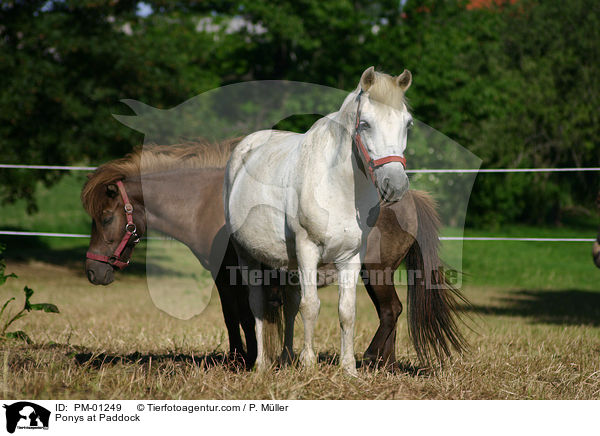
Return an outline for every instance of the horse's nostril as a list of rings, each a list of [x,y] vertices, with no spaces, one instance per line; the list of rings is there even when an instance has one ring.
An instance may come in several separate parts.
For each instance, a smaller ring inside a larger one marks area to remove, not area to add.
[[[110,284],[114,280],[114,276],[112,268],[108,268],[106,272],[104,278],[104,283],[102,284]]]
[[[87,275],[88,279],[91,283],[95,283],[95,275],[93,271],[91,270],[87,270]]]

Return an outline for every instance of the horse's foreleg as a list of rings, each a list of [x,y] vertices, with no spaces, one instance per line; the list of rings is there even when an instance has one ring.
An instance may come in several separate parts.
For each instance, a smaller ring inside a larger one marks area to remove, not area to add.
[[[237,302],[240,297],[237,287],[232,281],[229,276],[230,272],[229,269],[233,266],[237,267],[237,257],[234,252],[234,261],[227,262],[228,258],[224,260],[218,271],[211,271],[218,291],[221,303],[224,319],[228,333],[229,343],[229,358],[233,360],[245,357],[244,347],[243,346],[239,328],[240,320],[239,308]]]
[[[356,285],[361,265],[359,256],[357,255],[349,261],[342,264],[338,264],[339,300],[338,307],[341,331],[341,351],[340,366],[348,373],[352,375],[357,375],[356,362],[354,354],[354,334],[355,318],[356,296]]]
[[[300,304],[299,308],[304,326],[304,346],[300,356],[300,361],[303,366],[308,367],[314,366],[317,361],[313,346],[314,332],[319,311],[320,303],[317,292],[317,267],[319,259],[319,250],[317,246],[308,240],[296,241],[298,261],[300,285],[301,289]]]
[[[300,290],[297,286],[287,285],[283,294],[285,325],[284,348],[280,359],[282,363],[292,363],[295,358],[293,350],[294,328],[295,318],[299,310],[301,294],[300,295]]]

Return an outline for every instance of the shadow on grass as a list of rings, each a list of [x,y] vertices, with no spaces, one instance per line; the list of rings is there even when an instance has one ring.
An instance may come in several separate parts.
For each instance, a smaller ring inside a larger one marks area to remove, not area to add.
[[[119,365],[144,365],[150,367],[154,365],[177,364],[192,365],[205,370],[215,367],[222,367],[230,371],[240,373],[246,372],[252,369],[247,366],[241,356],[231,356],[223,352],[211,352],[198,354],[168,353],[151,353],[145,354],[138,352],[126,354],[99,352],[93,352],[83,346],[50,342],[46,343],[23,344],[19,342],[12,342],[11,353],[11,367],[15,368],[30,365],[35,362],[28,351],[46,351],[62,355],[75,364],[84,368],[99,370],[108,366]],[[431,369],[415,365],[406,359],[384,367],[380,365],[379,369],[390,373],[407,375],[415,377],[431,376]],[[318,364],[338,367],[339,361],[338,354],[331,352],[318,353]],[[364,359],[357,359],[357,367],[369,371],[376,370],[371,361]],[[286,367],[277,365],[273,370]],[[293,365],[300,366],[296,360]]]
[[[47,243],[47,238],[39,237],[6,236],[0,235],[0,244],[6,245],[7,249],[4,254],[7,263],[35,261],[68,268],[77,274],[84,274],[86,255],[88,248],[88,238],[74,239],[65,248],[53,246]],[[140,277],[146,277],[146,248],[143,243],[135,248],[130,264],[123,273]],[[168,275],[173,274],[177,275],[180,273],[153,263],[152,267],[153,273]],[[10,228],[6,230],[22,231],[18,228]],[[199,261],[198,268],[202,268]],[[120,273],[117,271],[117,280]]]
[[[496,300],[499,305],[475,305],[464,309],[468,312],[504,316],[516,316],[530,318],[534,321],[544,323],[600,326],[600,292],[576,290],[531,290],[527,289],[514,291]]]
[[[124,364],[137,364],[150,365],[151,363],[158,364],[169,362],[190,364],[206,369],[218,366],[222,366],[232,371],[237,372],[249,370],[241,358],[235,359],[222,352],[215,352],[196,355],[180,354],[144,354],[137,352],[125,355],[85,352],[77,352],[73,350],[66,354],[73,358],[78,365],[87,366],[98,369],[105,365]],[[412,376],[420,376],[427,375],[428,371],[423,368],[415,366],[408,362],[396,362],[395,364],[384,368],[390,372],[408,374]],[[322,364],[337,366],[339,361],[337,354],[333,353],[319,353],[318,362]],[[358,368],[364,368],[368,370],[372,368],[367,361],[358,360],[357,364]]]
[[[357,369],[373,370],[377,369],[387,371],[396,374],[405,374],[415,377],[424,376],[430,374],[431,372],[430,368],[416,365],[407,360],[399,360],[391,364],[385,365],[381,363],[377,364],[370,359],[359,359],[357,361]],[[325,352],[319,352],[317,359],[318,363],[333,366],[339,365],[339,357],[337,353]]]
[[[4,256],[8,262],[14,261],[21,262],[33,260],[56,265],[66,266],[72,268],[82,269],[87,248],[87,239],[74,239],[66,244],[64,248],[53,247],[47,243],[47,238],[35,236],[28,237],[20,236],[12,236],[0,235],[0,243],[6,246]],[[16,231],[20,231],[23,229],[15,228],[10,228],[6,230]]]
[[[159,364],[170,362],[175,363],[183,363],[197,366],[206,369],[218,366],[222,366],[234,371],[244,371],[246,368],[242,358],[237,359],[229,357],[226,353],[220,352],[214,352],[196,355],[189,355],[180,353],[174,354],[169,353],[165,354],[144,354],[137,352],[122,355],[116,354],[84,352],[75,353],[73,352],[67,354],[73,358],[78,365],[85,366],[89,366],[95,369],[99,369],[103,366],[107,365],[124,364],[140,364],[144,365]]]

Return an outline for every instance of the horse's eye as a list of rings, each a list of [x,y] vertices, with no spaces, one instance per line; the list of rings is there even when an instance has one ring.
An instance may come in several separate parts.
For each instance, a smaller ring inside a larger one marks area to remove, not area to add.
[[[370,128],[370,124],[366,121],[361,121],[359,124],[359,129],[366,129]]]
[[[102,221],[103,226],[109,225],[113,220],[114,219],[114,215],[109,215],[111,216],[104,217]]]
[[[412,119],[407,123],[407,129],[411,129],[414,125],[414,123]]]

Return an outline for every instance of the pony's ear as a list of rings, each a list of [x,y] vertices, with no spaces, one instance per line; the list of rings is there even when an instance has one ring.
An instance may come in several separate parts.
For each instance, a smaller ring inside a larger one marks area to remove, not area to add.
[[[106,187],[106,192],[107,196],[111,198],[115,198],[118,194],[119,191],[117,186],[114,184],[108,184]]]
[[[406,91],[410,86],[412,82],[412,75],[410,71],[406,69],[405,69],[402,74],[401,74],[395,78],[396,84],[404,91]]]
[[[373,84],[375,80],[375,71],[373,66],[372,66],[368,68],[363,72],[363,73],[360,80],[360,86],[362,90],[362,91],[367,92],[368,90]]]

